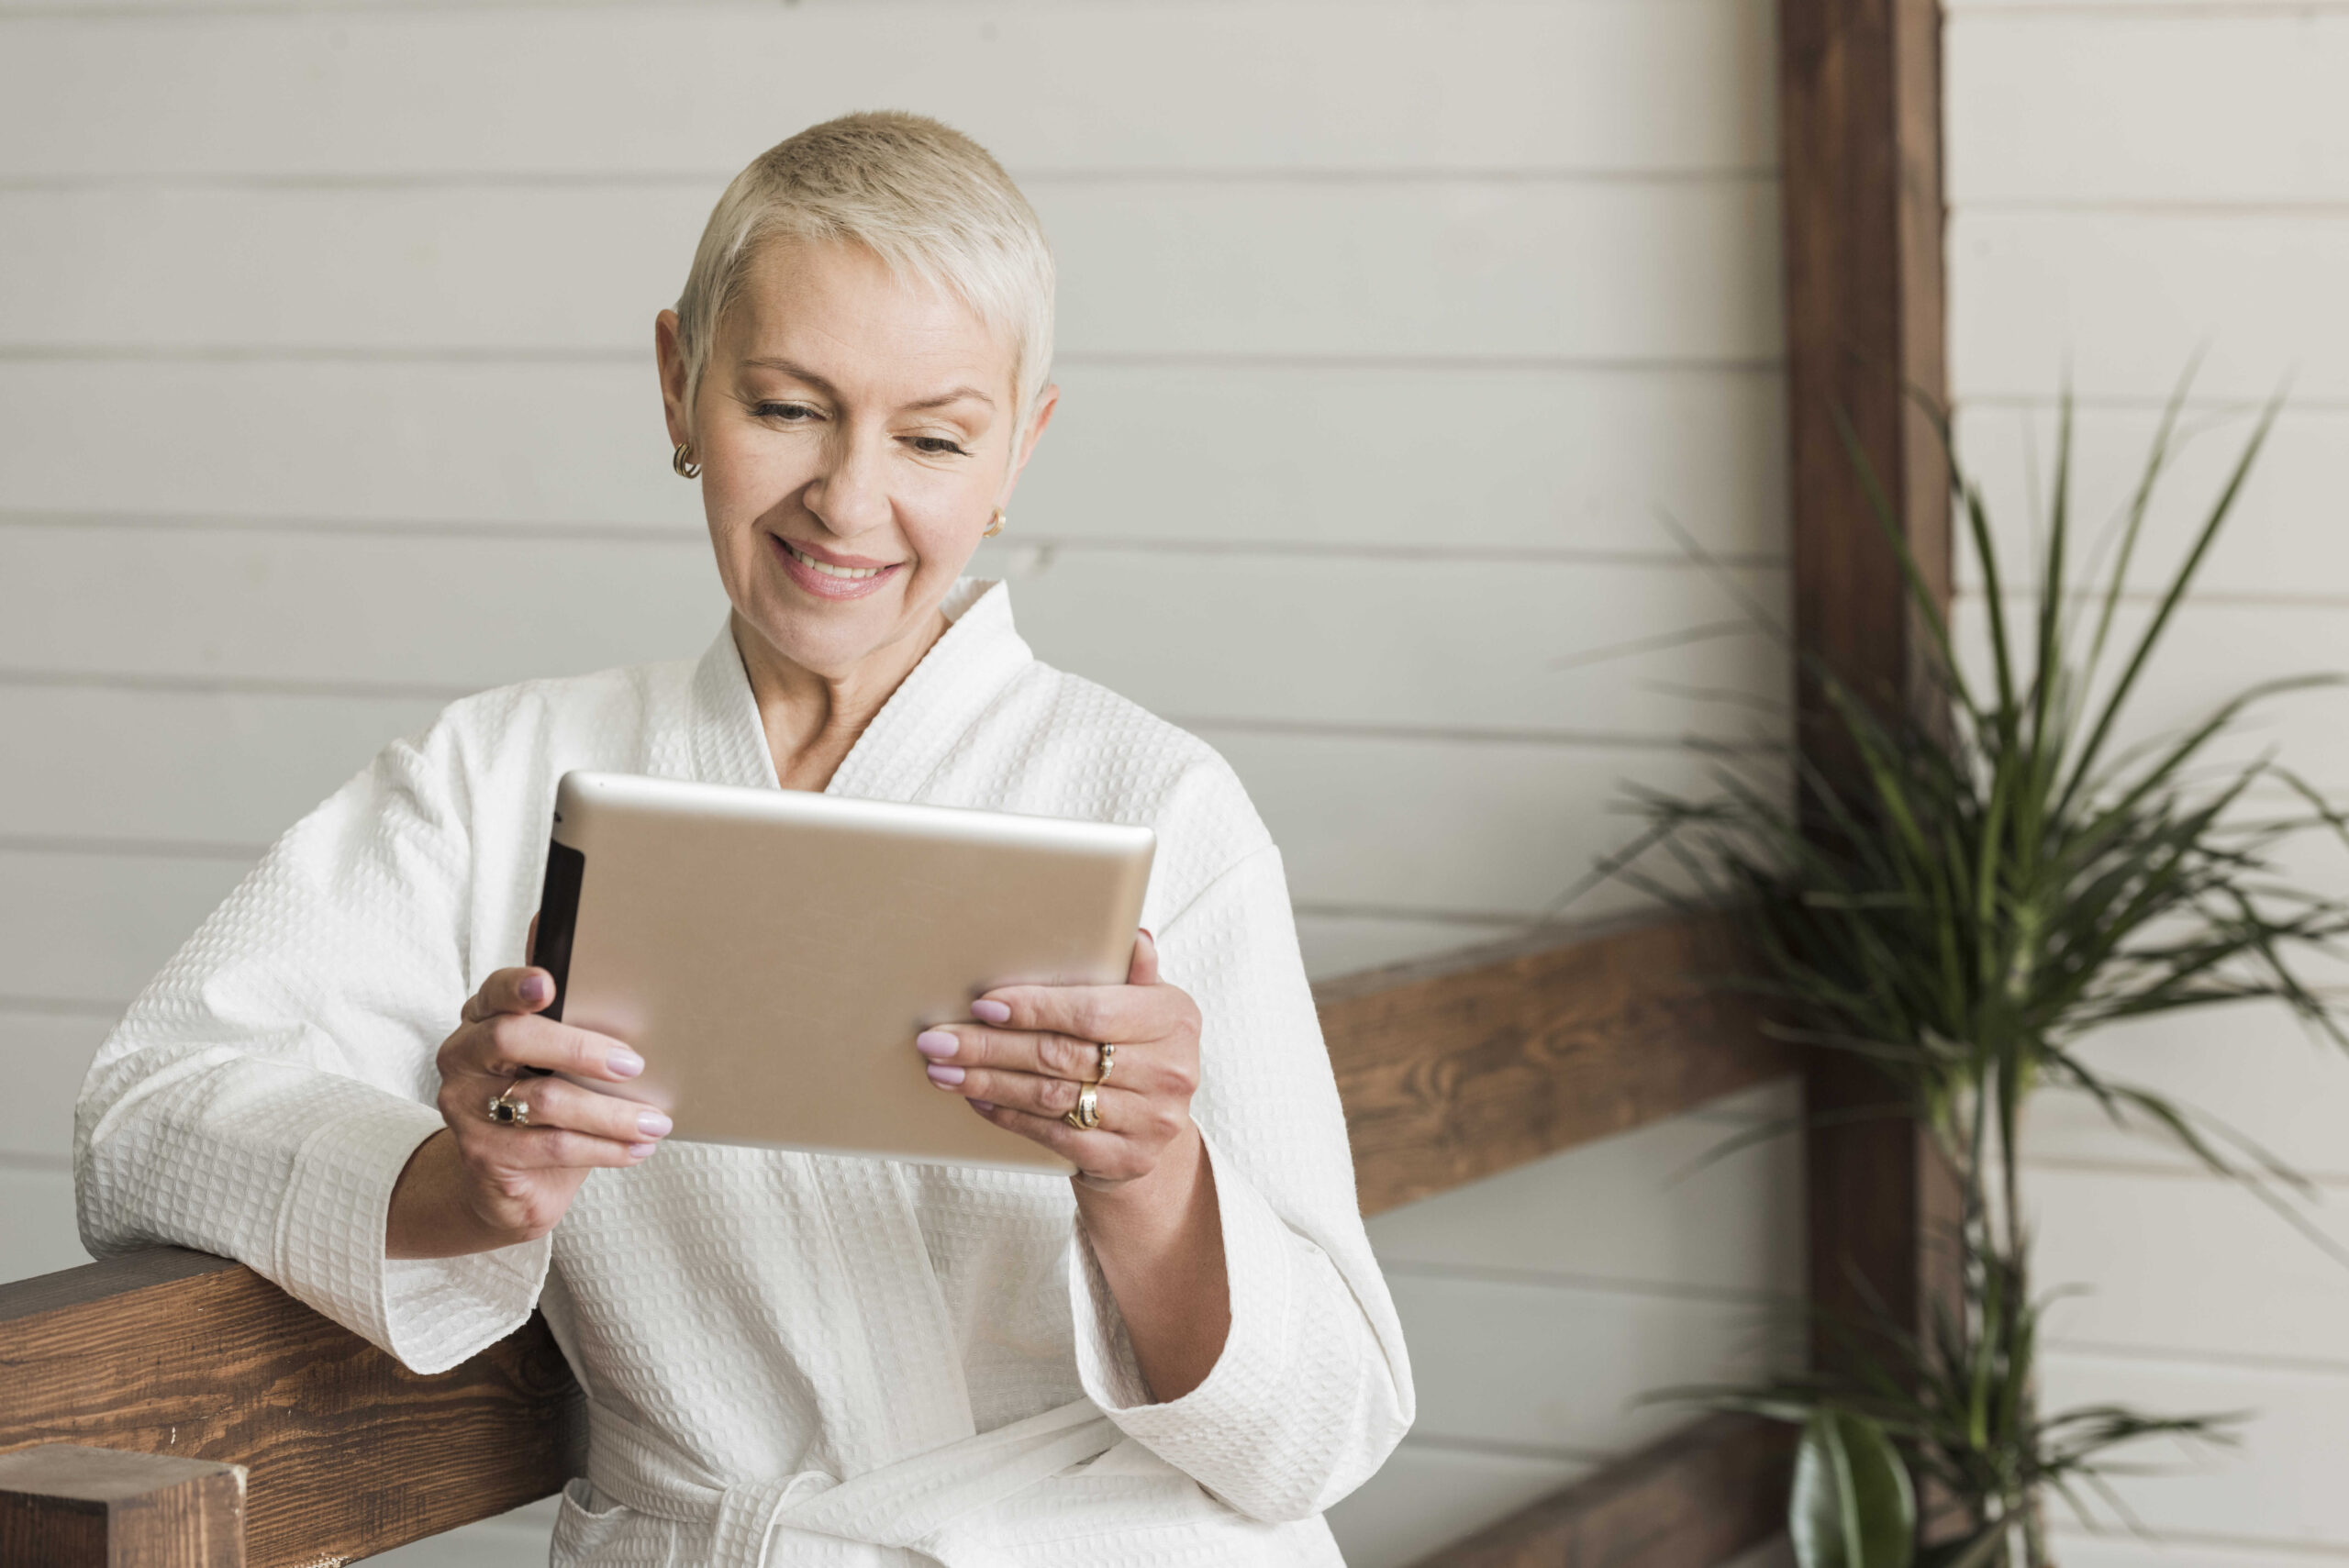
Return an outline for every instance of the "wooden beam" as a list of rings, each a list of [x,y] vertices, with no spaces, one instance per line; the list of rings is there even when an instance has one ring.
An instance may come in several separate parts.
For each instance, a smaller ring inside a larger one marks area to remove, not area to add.
[[[377,1552],[545,1496],[578,1470],[583,1414],[578,1389],[540,1321],[448,1374],[421,1378],[236,1263],[173,1249],[158,1249],[0,1288],[0,1364],[10,1368],[0,1451],[47,1443],[82,1443],[245,1465],[250,1473],[247,1549],[256,1568]],[[1371,1213],[1688,1108],[1792,1068],[1788,1056],[1753,1033],[1750,1015],[1703,985],[1730,962],[1721,930],[1709,921],[1675,920],[1564,940],[1555,929],[1511,945],[1328,983],[1316,992],[1350,1121],[1364,1210]]]
[[[1792,1429],[1752,1417],[1709,1417],[1553,1494],[1478,1534],[1423,1559],[1419,1568],[1711,1568],[1785,1529],[1794,1444]]]
[[[1946,460],[1922,399],[1946,404],[1940,105],[1940,11],[1937,0],[1783,0],[1779,7],[1782,194],[1796,624],[1799,647],[1874,701],[1892,706],[1920,695],[1926,641],[1853,450],[1864,456],[1933,592],[1947,604],[1951,556]],[[1845,770],[1851,765],[1814,684],[1800,687],[1804,738],[1814,757]]]
[[[245,1472],[238,1466],[97,1448],[50,1444],[0,1456],[0,1564],[39,1564],[42,1568],[244,1568]]]
[[[55,1443],[85,1444],[244,1466],[250,1475],[245,1547],[253,1568],[292,1568],[330,1558],[357,1558],[515,1507],[556,1490],[584,1458],[582,1403],[566,1364],[540,1320],[448,1374],[422,1378],[240,1265],[174,1249],[158,1249],[0,1288],[0,1367],[6,1367],[6,1401],[0,1404],[0,1451]]]
[[[1566,1148],[1644,1125],[1796,1069],[1793,1055],[1758,1034],[1750,1009],[1708,986],[1734,966],[1725,929],[1711,919],[1679,918],[1620,929],[1561,946],[1556,931],[1519,942],[1355,975],[1317,987],[1323,1028],[1347,1116],[1362,1210],[1368,1215],[1458,1186]]]
[[[1937,0],[1780,0],[1780,106],[1797,638],[1799,649],[1878,706],[1932,713],[1927,638],[1853,452],[1864,455],[1932,595],[1948,605],[1951,553],[1947,465],[1937,432],[1914,395],[1945,405],[1941,128],[1941,14]],[[1857,1319],[1872,1293],[1903,1324],[1921,1328],[1932,1301],[1954,1298],[1955,1261],[1942,1243],[1956,1215],[1956,1185],[1922,1131],[1908,1119],[1847,1120],[1813,1130],[1808,1144],[1811,1294],[1828,1311]],[[1883,1078],[1857,1062],[1823,1053],[1805,1075],[1813,1117],[1850,1118],[1891,1098]],[[1808,674],[1798,683],[1798,738],[1808,757],[1831,780],[1850,782],[1856,763]]]

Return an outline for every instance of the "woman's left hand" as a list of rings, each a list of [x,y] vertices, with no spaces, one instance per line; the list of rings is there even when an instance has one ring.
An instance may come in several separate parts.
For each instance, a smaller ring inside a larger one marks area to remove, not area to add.
[[[937,1026],[918,1036],[915,1045],[929,1061],[928,1074],[941,1090],[962,1095],[984,1118],[1059,1152],[1077,1166],[1079,1183],[1110,1188],[1151,1174],[1172,1150],[1188,1154],[1195,1135],[1188,1106],[1198,1084],[1200,1013],[1186,992],[1159,979],[1155,944],[1146,930],[1138,935],[1126,984],[1110,985],[1014,985],[991,991],[972,1004],[975,1022]],[[1077,1106],[1081,1089],[1097,1081],[1097,1128],[1083,1131],[1063,1118]],[[1105,1043],[1113,1049],[1108,1078],[1101,1079]]]

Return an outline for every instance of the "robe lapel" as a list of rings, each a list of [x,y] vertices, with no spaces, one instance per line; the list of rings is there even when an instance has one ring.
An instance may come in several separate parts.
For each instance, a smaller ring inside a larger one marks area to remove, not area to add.
[[[967,577],[957,583],[941,604],[952,624],[875,715],[824,789],[827,795],[899,801],[913,801],[1003,688],[1033,662],[1032,652],[1013,627],[1006,583]],[[729,620],[698,662],[691,684],[691,710],[677,734],[664,731],[651,748],[657,769],[707,782],[753,787],[780,788],[755,701]]]
[[[965,578],[950,592],[942,606],[952,623],[874,717],[827,785],[826,794],[904,802],[917,801],[936,772],[1002,692],[1034,659],[1013,627],[1006,583]]]
[[[841,1351],[870,1380],[850,1405],[858,1416],[857,1429],[835,1429],[833,1450],[850,1476],[974,1435],[975,1429],[951,1320],[901,1166],[880,1160],[812,1154],[805,1162],[827,1221],[838,1287],[853,1300],[863,1343]],[[952,623],[874,717],[828,785],[826,794],[896,800],[912,799],[998,694],[1033,658],[1012,627],[1005,584],[966,578],[952,590],[942,606]],[[695,668],[687,732],[652,749],[655,755],[687,761],[694,779],[751,787],[780,788],[751,689],[729,623]]]

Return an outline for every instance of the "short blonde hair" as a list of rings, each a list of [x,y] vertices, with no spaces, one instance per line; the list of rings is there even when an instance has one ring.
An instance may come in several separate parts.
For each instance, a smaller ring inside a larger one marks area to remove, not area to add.
[[[732,180],[713,208],[677,304],[688,421],[721,316],[740,295],[749,262],[762,245],[775,239],[852,240],[871,249],[895,272],[949,290],[1014,346],[1015,424],[1042,391],[1051,369],[1055,277],[1052,259],[1035,212],[996,161],[971,139],[933,118],[900,111],[850,114],[807,128],[763,152]]]

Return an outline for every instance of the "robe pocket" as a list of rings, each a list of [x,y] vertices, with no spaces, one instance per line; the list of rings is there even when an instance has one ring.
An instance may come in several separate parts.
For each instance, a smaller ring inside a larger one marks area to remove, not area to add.
[[[599,1508],[597,1494],[584,1476],[569,1479],[559,1495],[551,1539],[551,1562],[560,1564],[593,1558],[619,1543],[634,1516],[630,1510],[616,1503]],[[667,1555],[664,1548],[646,1562],[659,1565]]]

